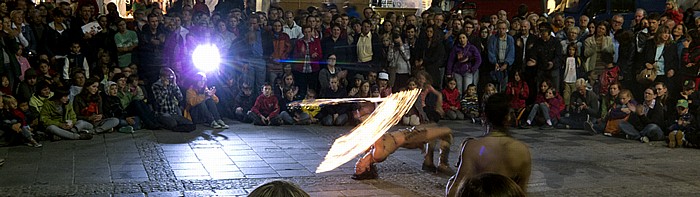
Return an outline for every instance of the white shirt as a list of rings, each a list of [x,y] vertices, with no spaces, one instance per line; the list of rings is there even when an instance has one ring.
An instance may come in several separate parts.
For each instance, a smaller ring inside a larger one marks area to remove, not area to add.
[[[302,32],[302,28],[299,26],[294,22],[291,28],[288,24],[283,25],[283,32],[287,34],[290,38],[291,39],[300,39],[304,36]]]

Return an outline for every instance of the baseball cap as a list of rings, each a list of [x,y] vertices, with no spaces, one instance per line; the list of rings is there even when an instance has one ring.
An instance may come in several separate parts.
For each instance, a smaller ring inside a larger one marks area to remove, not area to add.
[[[380,72],[379,74],[378,72],[378,79],[383,80],[389,80],[389,76],[388,73],[384,72]]]
[[[688,101],[684,99],[681,99],[677,101],[677,103],[676,107],[679,107],[688,108]]]

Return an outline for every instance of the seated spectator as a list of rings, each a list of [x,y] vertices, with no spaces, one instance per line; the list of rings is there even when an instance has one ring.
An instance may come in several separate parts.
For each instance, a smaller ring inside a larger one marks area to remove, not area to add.
[[[530,152],[527,145],[514,138],[512,138],[507,126],[509,110],[509,101],[506,94],[501,93],[492,95],[486,103],[484,111],[486,118],[493,127],[486,135],[477,139],[469,138],[462,142],[457,173],[448,180],[447,187],[447,196],[456,196],[463,188],[468,179],[475,177],[482,173],[489,172],[500,174],[510,178],[525,192],[527,191],[527,186],[530,179],[532,165]],[[484,150],[490,150],[490,154],[482,154]]]
[[[309,124],[311,120],[309,114],[305,113],[299,108],[295,108],[288,105],[290,103],[295,101],[295,99],[297,91],[286,87],[283,91],[284,95],[282,99],[279,102],[281,110],[280,114],[280,118],[283,120],[285,124],[296,125],[300,125]],[[308,96],[308,91],[307,94]]]
[[[71,75],[76,69],[80,69],[83,71],[86,78],[90,78],[90,67],[85,55],[81,54],[81,47],[79,42],[75,41],[71,44],[70,53],[64,57],[58,57],[62,58],[65,63],[62,67],[62,73],[61,75],[63,79],[70,79]]]
[[[32,136],[33,129],[29,126],[25,115],[22,111],[17,108],[17,102],[15,98],[8,95],[2,96],[2,101],[0,105],[0,122],[1,120],[0,127],[6,133],[4,137],[9,145],[20,144],[26,142],[28,146],[35,147],[42,147],[42,144],[38,143]]]
[[[76,114],[73,109],[73,105],[69,103],[68,92],[64,90],[57,90],[49,101],[45,102],[40,112],[40,122],[46,127],[46,131],[61,138],[65,139],[78,140],[76,139],[85,140],[92,139],[92,136],[89,132],[94,126],[88,122],[81,120],[77,120]]]
[[[510,106],[515,114],[513,122],[515,122],[514,126],[518,127],[523,114],[526,109],[526,101],[529,95],[529,88],[526,82],[522,78],[522,73],[519,69],[512,72],[512,77],[508,82],[506,86],[506,94],[511,96],[511,104]],[[474,90],[474,94],[476,94],[476,90]]]
[[[36,87],[37,92],[35,92],[29,101],[30,110],[34,113],[37,114],[40,112],[42,107],[47,100],[52,97],[54,93],[51,90],[51,88],[48,83],[44,82],[39,82]]]
[[[354,76],[354,80],[352,82],[348,87],[347,97],[353,98],[357,97],[358,94],[363,82],[364,82],[364,77],[363,75],[358,73]],[[340,78],[338,78],[339,86],[342,86],[342,84],[340,84]],[[329,79],[329,83],[330,85],[330,81]]]
[[[464,120],[464,115],[460,109],[460,92],[457,88],[457,81],[453,78],[447,78],[447,87],[441,91],[444,99],[442,107],[445,112],[446,118],[449,120]]]
[[[142,88],[138,84],[138,76],[133,74],[128,77],[121,73],[114,75],[112,80],[116,81],[117,89],[116,96],[119,98],[120,106],[126,113],[126,117],[138,117],[142,124],[139,123],[139,127],[148,129],[157,130],[163,127],[157,120],[153,111],[146,103],[145,96]],[[134,128],[137,130],[140,128]]]
[[[358,121],[356,122],[361,122],[365,121],[372,112],[378,107],[378,103],[370,102],[362,102],[358,104],[358,109],[353,113],[354,117],[353,118]],[[380,96],[379,88],[375,85],[370,88],[371,93],[370,97],[378,98],[382,98]]]
[[[261,94],[256,99],[254,104],[248,114],[249,119],[252,120],[253,124],[256,125],[267,126],[272,125],[277,126],[282,124],[282,120],[279,116],[280,111],[280,107],[277,99],[272,93],[272,88],[270,84],[266,84],[262,86]]]
[[[587,89],[588,85],[584,78],[580,78],[576,80],[576,91],[571,94],[570,101],[570,105],[567,106],[566,115],[563,117],[561,119],[557,125],[557,128],[578,129],[583,129],[585,122],[599,117],[599,99],[597,95],[592,91]]]
[[[216,89],[211,87],[211,89],[206,86],[207,82],[207,78],[205,74],[200,72],[193,77],[191,84],[187,91],[186,96],[187,103],[185,107],[184,116],[189,119],[190,119],[195,123],[209,123],[209,126],[215,129],[230,128],[223,121],[216,105],[219,101],[219,99],[216,95]]]
[[[318,122],[318,120],[319,119],[315,118],[321,111],[321,107],[319,106],[308,105],[308,106],[301,106],[302,112],[309,114],[310,118],[311,124]],[[304,100],[312,100],[316,99],[316,93],[313,89],[309,89],[309,91],[307,91],[307,95],[305,96]]]
[[[347,85],[346,74],[347,76],[348,71],[344,70],[339,67],[336,66],[336,62],[337,62],[335,54],[332,54],[327,57],[326,67],[320,70],[319,75],[319,84],[322,90],[328,87],[330,83],[329,84],[330,77],[334,76],[338,76],[339,80],[339,81],[342,85],[343,86]]]
[[[628,120],[629,117],[632,112],[636,111],[636,104],[630,91],[625,89],[621,90],[620,89],[619,98],[611,107],[605,119],[603,119],[599,122],[590,123],[586,122],[585,129],[595,134],[602,133],[606,136],[620,136],[621,129],[619,128],[620,122]]]
[[[45,60],[41,60],[38,67],[39,69],[38,77],[38,81],[44,81],[57,87],[58,87],[62,86],[61,81],[61,79],[57,73],[50,67],[49,62]]]
[[[456,196],[475,196],[484,197],[488,196],[511,197],[525,197],[526,193],[515,182],[509,178],[501,174],[486,172],[470,178],[463,183],[459,183],[461,188],[462,188]]]
[[[252,191],[248,196],[251,197],[283,197],[281,196],[290,197],[309,197],[309,194],[308,194],[293,183],[287,181],[277,180],[278,181],[273,181],[259,186]]]
[[[669,127],[670,132],[668,136],[669,142],[668,147],[673,148],[682,147],[683,143],[684,133],[693,133],[697,132],[695,123],[692,122],[695,121],[693,114],[689,113],[688,101],[682,99],[677,101],[676,110],[677,108],[677,116],[672,119],[674,121]]]
[[[8,76],[3,74],[4,75],[0,75],[0,93],[2,93],[4,95],[12,95],[13,93],[12,89],[13,89],[10,83]]]
[[[238,88],[235,83],[233,75],[229,74],[221,74],[218,87],[221,87],[217,91],[217,96],[221,98],[227,98],[220,101],[217,105],[218,110],[223,117],[227,117],[231,119],[235,119],[235,110],[233,106],[235,102],[236,95],[239,94]]]
[[[24,80],[20,83],[17,89],[17,93],[15,95],[18,100],[22,100],[27,101],[31,99],[36,90],[37,78],[36,72],[32,69],[30,69],[25,72],[24,76]]]
[[[182,93],[179,87],[177,86],[174,72],[169,67],[161,69],[159,78],[156,82],[152,84],[152,90],[155,100],[153,108],[156,114],[156,118],[161,125],[168,130],[189,132],[196,129],[191,121],[182,116],[182,112],[180,106],[177,104],[183,101]]]
[[[483,110],[489,97],[499,92],[498,91],[497,86],[492,83],[487,83],[484,88],[483,92],[484,92],[482,96],[480,106],[482,113],[483,113]],[[481,114],[482,117],[484,115],[482,114]]]
[[[283,90],[285,89],[289,89],[293,91],[295,96],[292,100],[296,100],[301,99],[298,94],[299,89],[294,83],[294,75],[290,74],[284,74],[282,77],[283,81],[278,85],[275,87],[273,92],[275,96],[279,99],[283,99],[285,95],[285,94]]]
[[[131,133],[135,130],[139,130],[141,128],[139,118],[138,116],[127,116],[126,110],[122,107],[120,98],[118,96],[118,84],[109,80],[105,86],[105,90],[102,96],[103,100],[102,105],[103,103],[104,116],[107,118],[116,118],[119,120],[119,124],[117,126],[119,132],[124,133]]]
[[[541,129],[551,129],[558,122],[560,115],[561,110],[565,107],[561,98],[561,97],[553,87],[551,87],[546,89],[544,93],[538,96],[536,102],[533,106],[526,122],[528,127],[532,126],[533,122],[538,114],[544,118],[546,124]],[[543,82],[542,87],[546,86],[545,84],[549,82]]]
[[[321,112],[317,116],[321,120],[321,124],[325,126],[341,126],[345,124],[348,120],[348,106],[345,104],[340,104],[338,105],[330,105],[322,107]],[[348,94],[345,88],[341,87],[340,86],[338,77],[330,77],[330,84],[328,88],[321,90],[320,98],[327,99],[343,98],[347,98]]]
[[[382,72],[378,73],[378,78],[377,82],[379,89],[381,98],[385,98],[392,94],[392,87],[389,86],[389,74],[385,72]]]
[[[411,126],[416,126],[420,125],[421,121],[421,119],[425,120],[427,118],[424,111],[422,109],[421,103],[418,99],[411,108],[402,118],[402,122],[404,125]],[[410,78],[408,81],[407,85],[405,90],[409,91],[418,88],[417,83],[415,78]]]
[[[480,105],[477,93],[477,89],[476,85],[472,84],[470,84],[465,91],[460,102],[461,106],[462,113],[466,116],[464,117],[467,118],[471,119],[472,123],[481,123],[481,118],[480,109],[479,105]],[[494,88],[495,90],[495,85]]]
[[[240,87],[240,91],[236,96],[233,104],[235,119],[242,122],[249,123],[253,121],[248,118],[247,112],[251,110],[255,102],[256,98],[252,96],[252,91],[250,86],[248,82],[243,82]]]
[[[91,123],[95,128],[94,132],[99,133],[108,132],[112,132],[112,129],[119,124],[119,119],[115,118],[109,118],[104,115],[103,103],[103,99],[99,93],[99,88],[100,84],[98,78],[90,78],[85,84],[85,85],[81,91],[75,98],[73,102],[73,109],[76,110],[77,119]]]
[[[424,122],[433,122],[437,123],[445,114],[442,109],[443,95],[438,91],[433,88],[430,76],[426,71],[420,71],[415,74],[416,83],[417,87],[422,89],[419,99],[421,103],[422,109],[425,113],[426,117],[420,121]]]
[[[85,85],[86,78],[84,72],[80,70],[78,70],[72,74],[70,87],[69,92],[69,97],[71,104],[73,101],[75,96],[79,94],[82,90],[84,85]]]
[[[367,81],[362,81],[362,82],[360,86],[359,90],[355,96],[357,98],[366,98],[371,97],[370,83]]]
[[[663,127],[664,114],[661,107],[657,103],[656,98],[657,92],[652,86],[644,91],[644,100],[641,104],[637,106],[635,111],[631,113],[631,118],[626,121],[621,121],[619,125],[621,131],[627,135],[627,139],[639,140],[644,143],[648,143],[650,141],[659,141],[664,140],[664,133],[662,129]]]

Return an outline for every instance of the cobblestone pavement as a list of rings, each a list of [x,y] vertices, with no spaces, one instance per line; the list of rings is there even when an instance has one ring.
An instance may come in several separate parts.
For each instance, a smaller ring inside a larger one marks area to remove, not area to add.
[[[96,136],[90,141],[70,141],[44,142],[44,148],[34,148],[21,146],[0,148],[0,158],[7,160],[0,169],[0,196],[244,196],[260,183],[276,179],[286,179],[298,184],[313,196],[443,196],[445,184],[449,176],[427,173],[420,170],[422,158],[419,150],[399,150],[384,162],[378,165],[380,178],[376,180],[356,181],[349,178],[353,171],[354,160],[335,170],[319,174],[313,173],[335,138],[349,131],[352,127],[295,126],[263,127],[232,123],[232,129],[213,131],[202,126],[197,131],[189,133],[177,133],[166,131],[138,131],[133,134],[112,133]],[[533,158],[533,171],[528,192],[533,196],[700,196],[700,167],[700,151],[695,149],[670,149],[664,147],[665,142],[640,143],[635,141],[601,136],[589,136],[584,131],[564,130],[513,130],[514,136],[530,145]],[[465,137],[482,135],[484,129],[469,122],[441,122],[455,130],[455,140],[452,146],[451,163],[457,160],[458,145]]]

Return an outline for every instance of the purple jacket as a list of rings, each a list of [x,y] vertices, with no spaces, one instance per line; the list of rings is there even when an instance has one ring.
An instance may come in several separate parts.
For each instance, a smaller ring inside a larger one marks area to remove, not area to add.
[[[462,75],[466,73],[473,73],[477,71],[482,61],[481,56],[479,50],[475,46],[468,42],[465,48],[456,43],[451,51],[446,68],[446,74],[451,74],[456,73]],[[458,59],[458,54],[462,54],[463,59]],[[465,58],[468,57],[468,59]]]

